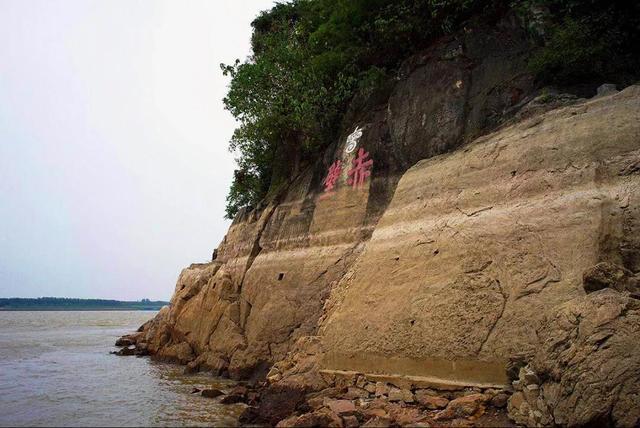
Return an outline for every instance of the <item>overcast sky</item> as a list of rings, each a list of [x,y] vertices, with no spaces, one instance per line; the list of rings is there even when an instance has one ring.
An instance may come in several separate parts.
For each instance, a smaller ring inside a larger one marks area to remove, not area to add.
[[[273,0],[0,0],[0,297],[27,297],[50,296],[136,300],[141,298],[170,299],[179,271],[190,263],[207,261],[225,233],[230,222],[223,220],[225,199],[234,166],[233,157],[226,149],[235,123],[221,103],[229,81],[221,75],[219,64],[249,55],[250,23],[258,12],[273,5]]]

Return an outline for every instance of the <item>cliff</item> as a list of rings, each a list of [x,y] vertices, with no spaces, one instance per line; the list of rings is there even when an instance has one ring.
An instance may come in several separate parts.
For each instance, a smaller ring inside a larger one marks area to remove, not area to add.
[[[268,379],[269,387],[317,391],[332,387],[356,387],[376,396],[376,382],[395,386],[413,398],[426,389],[454,390],[472,386],[479,392],[502,389],[511,394],[509,412],[517,422],[529,425],[607,423],[630,426],[640,423],[640,354],[634,348],[640,337],[635,275],[640,269],[639,207],[640,86],[631,86],[618,93],[586,99],[537,92],[525,66],[529,44],[514,22],[505,20],[494,28],[472,28],[441,40],[405,62],[398,78],[388,90],[354,106],[345,118],[342,135],[315,164],[303,170],[261,207],[239,213],[210,263],[192,265],[181,272],[171,303],[130,339],[149,354],[186,364],[189,370],[205,370],[239,379]],[[276,423],[283,416],[263,419]]]

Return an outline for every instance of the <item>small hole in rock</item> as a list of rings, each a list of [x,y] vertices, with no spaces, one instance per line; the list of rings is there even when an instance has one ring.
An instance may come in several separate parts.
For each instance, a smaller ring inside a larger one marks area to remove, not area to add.
[[[435,255],[439,254],[439,249],[435,249],[437,250],[434,250],[433,254]]]
[[[283,280],[284,276],[284,273],[279,273],[278,276],[278,281],[279,281]]]
[[[415,323],[415,320],[411,320],[410,323],[412,327]]]

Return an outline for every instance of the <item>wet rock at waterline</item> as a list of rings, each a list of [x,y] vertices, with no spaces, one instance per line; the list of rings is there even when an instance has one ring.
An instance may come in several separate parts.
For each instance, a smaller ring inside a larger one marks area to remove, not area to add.
[[[200,392],[203,397],[211,398],[215,398],[224,395],[224,392],[221,391],[217,389],[205,389]]]
[[[338,139],[320,157],[257,207],[240,212],[209,263],[193,264],[181,272],[171,303],[137,333],[122,339],[120,353],[149,353],[155,358],[186,364],[188,372],[207,371],[217,375],[267,382],[258,395],[230,394],[223,400],[253,402],[243,421],[287,426],[316,423],[346,425],[472,421],[507,410],[514,420],[527,425],[636,424],[640,380],[636,366],[636,310],[640,262],[640,86],[631,86],[619,91],[604,87],[589,101],[559,92],[540,93],[526,70],[528,38],[512,21],[447,37],[405,62],[389,92],[350,110]]]
[[[478,139],[459,150],[419,162],[395,180],[374,175],[362,189],[344,188],[325,198],[311,175],[294,180],[278,199],[236,218],[213,263],[191,265],[181,273],[172,303],[128,340],[157,358],[188,364],[188,370],[266,381],[269,386],[255,397],[243,420],[271,424],[321,420],[352,424],[325,404],[325,399],[340,400],[366,404],[367,419],[351,413],[361,424],[392,423],[391,408],[370,408],[375,399],[419,411],[426,419],[450,424],[508,413],[516,422],[530,425],[599,423],[610,419],[623,426],[637,423],[633,412],[622,412],[622,406],[633,406],[640,378],[635,368],[635,307],[640,259],[640,167],[640,87],[634,85],[615,94],[581,101],[534,115]],[[373,154],[372,136],[365,127],[360,142]],[[395,188],[391,198],[382,200],[379,186]],[[248,395],[232,396],[226,400],[249,402]],[[330,395],[304,398],[305,394],[321,391]],[[471,394],[485,394],[488,399],[475,402]],[[307,419],[292,420],[293,412]],[[503,392],[486,394],[487,389]]]

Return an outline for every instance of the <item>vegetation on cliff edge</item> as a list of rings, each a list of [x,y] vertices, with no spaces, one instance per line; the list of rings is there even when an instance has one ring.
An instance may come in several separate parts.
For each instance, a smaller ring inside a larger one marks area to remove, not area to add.
[[[232,77],[229,91],[224,100],[225,106],[240,123],[231,140],[230,149],[236,153],[238,166],[227,200],[226,215],[232,219],[241,207],[255,205],[288,178],[298,164],[310,160],[336,138],[344,111],[355,94],[370,92],[390,77],[404,59],[427,46],[435,38],[457,30],[467,20],[476,15],[491,19],[514,9],[531,30],[532,39],[540,46],[532,55],[531,68],[543,83],[574,84],[607,80],[623,84],[633,82],[640,74],[640,59],[637,54],[640,43],[640,7],[637,2],[591,0],[294,0],[263,12],[253,21],[252,54],[246,61],[221,66],[224,74]]]

